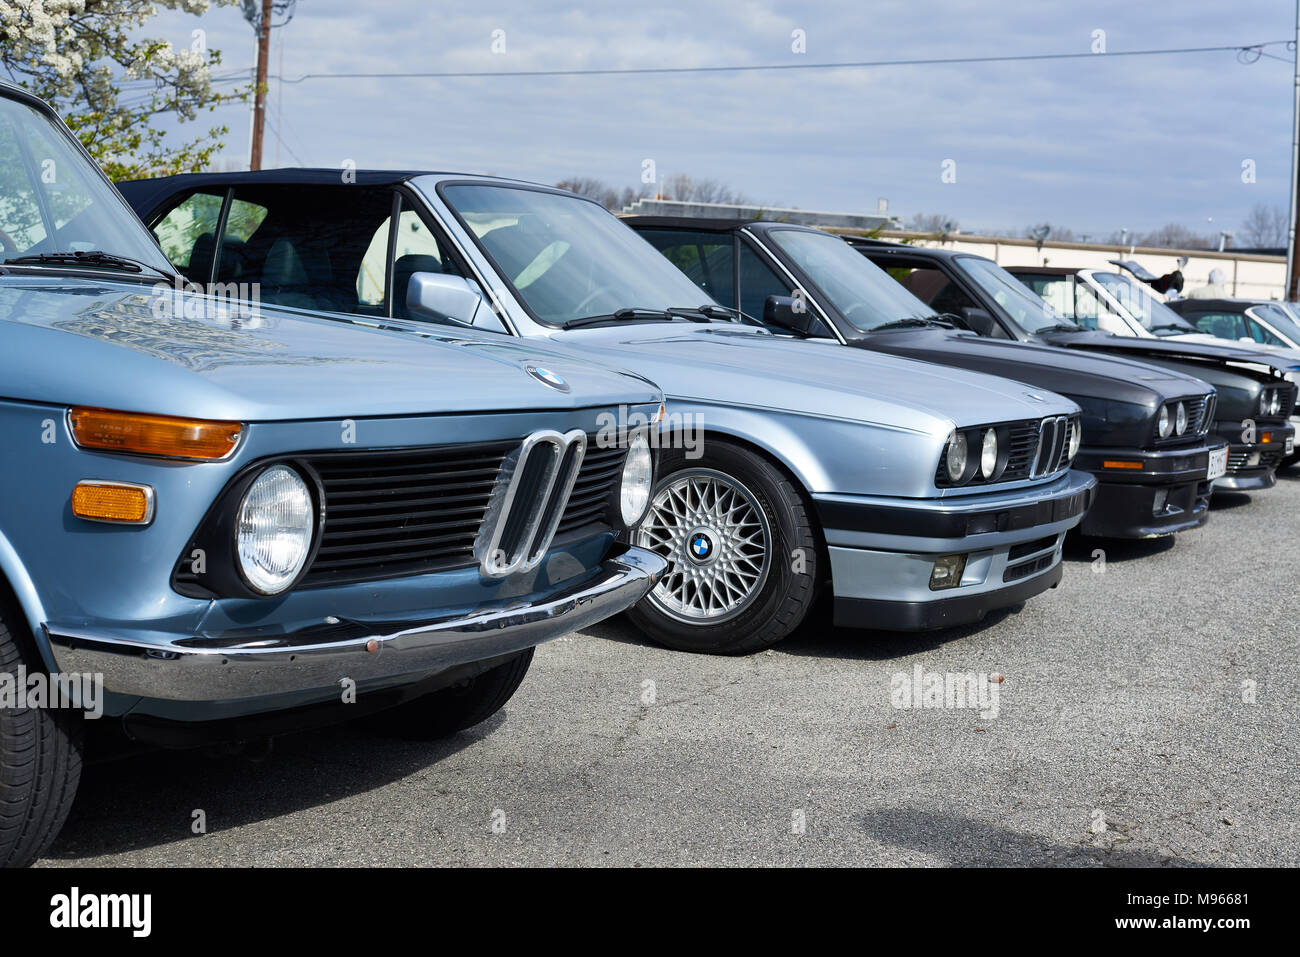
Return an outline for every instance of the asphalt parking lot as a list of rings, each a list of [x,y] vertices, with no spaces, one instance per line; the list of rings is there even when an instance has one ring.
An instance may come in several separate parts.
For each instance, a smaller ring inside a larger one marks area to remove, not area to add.
[[[1167,542],[1072,544],[1062,587],[979,626],[921,636],[839,631],[814,622],[775,650],[744,658],[702,658],[652,647],[620,620],[542,647],[520,692],[494,720],[445,742],[425,744],[380,738],[352,725],[280,739],[265,760],[162,752],[89,767],[71,817],[45,865],[932,865],[1191,866],[1200,864],[1294,865],[1300,862],[1300,748],[1296,518],[1300,513],[1300,472],[1267,492],[1217,499],[1210,525]],[[911,687],[918,665],[923,673],[986,675],[984,708],[900,708],[899,686]],[[203,811],[208,832],[192,834],[195,811]]]

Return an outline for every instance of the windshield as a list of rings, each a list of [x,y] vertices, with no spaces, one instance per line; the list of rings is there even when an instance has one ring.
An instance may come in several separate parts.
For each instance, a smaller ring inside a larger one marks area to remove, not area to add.
[[[598,205],[572,196],[513,186],[475,183],[443,186],[441,194],[479,241],[486,254],[536,319],[556,325],[626,309],[638,311],[627,318],[645,318],[645,311],[688,308],[712,303],[706,294],[640,236]]]
[[[135,216],[54,121],[26,103],[0,96],[0,261],[10,261],[19,257],[76,252],[99,251],[138,260],[152,267],[170,272],[170,265]],[[67,269],[66,263],[52,263],[39,268]],[[100,268],[94,264],[80,264],[76,268]]]
[[[1295,344],[1300,344],[1300,326],[1291,310],[1285,307],[1280,303],[1267,303],[1252,307],[1252,311],[1258,312],[1261,318],[1275,328],[1279,334],[1289,339],[1291,343],[1281,343],[1282,345]]]
[[[774,229],[767,234],[813,282],[836,309],[859,331],[869,332],[886,324],[909,318],[937,318],[936,312],[859,252],[841,239],[828,233],[790,229]]]
[[[1144,284],[1132,278],[1117,273],[1093,272],[1090,277],[1114,297],[1125,310],[1146,329],[1158,336],[1170,336],[1201,332],[1197,328],[1171,309]]]
[[[1031,333],[1062,327],[1074,327],[1074,323],[1066,319],[1041,297],[1036,295],[1013,275],[992,261],[970,256],[955,257],[956,264],[972,281],[997,302],[1000,307],[1022,328]]]

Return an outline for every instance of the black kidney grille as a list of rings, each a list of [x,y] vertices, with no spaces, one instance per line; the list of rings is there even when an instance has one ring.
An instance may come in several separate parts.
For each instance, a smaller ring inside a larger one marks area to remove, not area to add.
[[[1208,396],[1201,396],[1181,400],[1186,410],[1188,424],[1186,434],[1195,435],[1205,430],[1204,414],[1208,405]]]
[[[1008,428],[1008,447],[1009,451],[1007,465],[1002,475],[1003,480],[1025,479],[1029,477],[1031,465],[1037,451],[1040,423],[1038,419],[1011,424]]]
[[[588,436],[587,451],[570,496],[568,505],[557,530],[557,535],[567,535],[587,526],[609,526],[607,514],[609,504],[621,477],[626,451],[625,447],[612,446],[603,448],[597,446],[595,434]]]
[[[315,454],[304,459],[318,473],[324,489],[325,521],[319,550],[301,584],[307,586],[398,577],[475,564],[473,546],[504,456],[518,445],[518,440],[428,449]]]

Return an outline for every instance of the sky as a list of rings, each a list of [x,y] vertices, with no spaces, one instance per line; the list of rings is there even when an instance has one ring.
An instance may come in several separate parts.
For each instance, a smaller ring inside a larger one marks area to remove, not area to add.
[[[1174,221],[1203,234],[1236,230],[1253,205],[1289,203],[1294,66],[1285,44],[1264,48],[1280,58],[1241,64],[1232,51],[1146,58],[1094,55],[1074,60],[881,68],[635,76],[272,80],[264,166],[276,165],[279,118],[279,165],[432,169],[490,173],[549,183],[576,176],[596,177],[616,186],[639,185],[645,160],[653,160],[659,180],[677,173],[718,180],[766,205],[871,213],[884,197],[892,214],[942,213],[965,229],[1014,231],[1044,222],[1101,240],[1123,228],[1138,234]],[[605,0],[586,9],[555,0],[461,3],[408,0],[299,0],[293,20],[273,35],[271,74],[293,79],[308,73],[587,69],[771,64],[1091,52],[1103,31],[1106,51],[1250,44],[1295,39],[1296,8],[1278,0],[1146,2],[1111,0],[993,4],[938,0],[654,0]],[[195,27],[223,54],[222,75],[252,68],[255,36],[237,7],[224,6],[198,17],[164,11],[141,32],[188,47]],[[231,128],[223,158],[233,167],[248,160],[248,107],[233,105],[214,114]],[[792,52],[795,30],[803,31],[807,53]]]

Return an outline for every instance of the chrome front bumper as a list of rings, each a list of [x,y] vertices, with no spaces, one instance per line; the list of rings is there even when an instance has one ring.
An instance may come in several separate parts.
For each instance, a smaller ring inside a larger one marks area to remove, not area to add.
[[[499,602],[462,615],[411,621],[368,621],[328,620],[315,627],[274,635],[207,635],[179,638],[164,645],[119,639],[84,628],[62,628],[52,623],[44,626],[60,672],[102,674],[106,691],[160,700],[205,702],[285,695],[341,687],[350,679],[358,686],[416,681],[450,667],[520,651],[590,625],[630,607],[653,587],[665,568],[665,561],[650,551],[635,547],[604,561],[595,573],[538,598]]]

